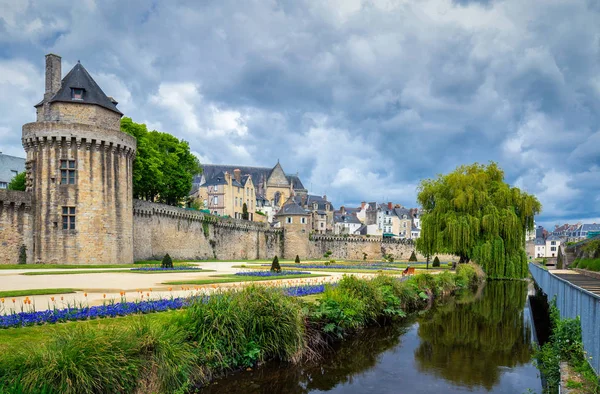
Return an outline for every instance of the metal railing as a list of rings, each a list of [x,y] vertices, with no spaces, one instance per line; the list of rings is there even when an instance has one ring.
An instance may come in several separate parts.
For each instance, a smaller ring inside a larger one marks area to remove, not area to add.
[[[585,352],[587,352],[588,361],[597,374],[600,374],[600,296],[592,293],[569,282],[554,275],[550,272],[533,263],[529,263],[529,269],[536,283],[548,297],[549,302],[556,296],[556,305],[560,312],[561,318],[575,318],[579,316],[581,321],[582,339]]]

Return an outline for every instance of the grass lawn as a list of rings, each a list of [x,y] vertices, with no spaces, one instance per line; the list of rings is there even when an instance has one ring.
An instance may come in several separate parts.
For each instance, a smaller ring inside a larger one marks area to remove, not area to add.
[[[116,268],[140,268],[140,264],[144,264],[151,265],[160,264],[160,261],[156,262],[150,261],[145,262],[141,262],[133,264],[86,264],[28,264],[24,265],[18,264],[0,264],[0,270],[15,269],[84,269],[82,268],[89,269]],[[185,264],[173,264],[176,266],[181,266]]]
[[[306,302],[313,303],[314,303],[320,298],[322,298],[323,294],[312,294],[314,295],[303,296],[298,298]]]
[[[308,278],[328,276],[328,275],[305,274],[299,275],[280,275],[268,277],[238,276],[240,275],[229,274],[231,275],[221,275],[199,280],[184,280],[164,282],[161,284],[170,285],[197,285],[214,284],[223,283],[246,282],[266,281],[270,280],[287,279]]]
[[[67,271],[56,271],[34,272],[29,272],[21,273],[20,275],[32,276],[47,275],[63,275],[86,274],[109,273],[119,273],[142,274],[160,274],[183,273],[189,273],[191,272],[196,273],[211,272],[215,272],[215,270],[198,269],[194,270],[185,270],[163,271],[132,271],[129,269],[124,270],[114,270],[110,271],[102,270],[93,270],[83,271],[79,270]]]
[[[289,270],[320,271],[327,272],[350,273],[371,273],[375,274],[382,273],[394,273],[399,274],[402,272],[399,270],[385,270],[365,269],[343,268],[336,268],[334,264],[329,268],[303,268],[301,263],[293,267],[289,266],[281,266],[282,270]],[[233,266],[233,268],[242,268],[262,270],[268,268],[264,266]]]
[[[40,295],[65,294],[75,293],[76,291],[80,291],[80,289],[66,288],[59,288],[55,289],[38,289],[20,290],[0,291],[0,298],[11,297],[29,296]]]
[[[132,324],[138,319],[148,319],[152,321],[159,321],[168,325],[171,320],[184,311],[180,310],[172,310],[170,311],[159,312],[140,315],[134,315],[102,319],[81,321],[77,321],[53,324],[47,324],[39,326],[0,329],[0,352],[9,351],[30,343],[40,344],[46,341],[52,337],[54,333],[63,331],[73,325],[87,325],[100,328],[123,327],[124,329]]]

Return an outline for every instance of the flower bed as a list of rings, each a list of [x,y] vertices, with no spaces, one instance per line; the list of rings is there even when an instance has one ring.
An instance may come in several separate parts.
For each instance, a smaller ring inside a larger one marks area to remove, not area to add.
[[[276,276],[297,275],[310,275],[310,272],[298,271],[282,271],[278,272],[270,271],[245,271],[241,272],[238,272],[234,275],[241,276],[266,277]]]
[[[0,315],[0,328],[22,327],[71,321],[89,320],[94,319],[152,313],[185,308],[194,300],[199,298],[208,299],[206,295],[198,296],[170,298],[144,301],[126,302],[123,297],[120,302],[110,302],[104,305],[88,307],[83,305],[51,310],[22,312]],[[283,288],[284,294],[291,296],[302,296],[321,293],[325,290],[325,284],[317,284],[288,287]]]
[[[303,269],[350,269],[373,270],[398,270],[398,268],[386,267],[381,265],[367,264],[355,265],[333,264],[328,265],[322,264],[304,264],[300,264]],[[298,268],[297,265],[291,264],[281,264],[281,267],[290,268]]]
[[[186,266],[180,266],[178,267],[169,268],[155,267],[149,267],[133,268],[129,270],[132,271],[152,271],[150,272],[159,271],[167,271],[165,272],[174,271],[200,271],[203,269],[202,268]]]

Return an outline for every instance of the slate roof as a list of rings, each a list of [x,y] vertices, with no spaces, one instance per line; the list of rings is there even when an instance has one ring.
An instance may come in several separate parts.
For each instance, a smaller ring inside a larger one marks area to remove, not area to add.
[[[539,237],[540,238],[536,238],[534,242],[535,242],[535,245],[545,245],[545,240],[543,238]]]
[[[317,210],[327,211],[327,205],[329,205],[331,210],[333,210],[333,205],[323,197],[318,195],[312,195],[298,195],[294,196],[294,201],[298,204],[302,206],[306,206],[308,210],[313,210],[313,204],[317,202]]]
[[[13,171],[17,171],[19,173],[25,171],[25,159],[0,153],[0,182],[4,182],[9,183],[15,175]]]
[[[282,216],[303,215],[309,215],[309,212],[308,212],[298,205],[294,200],[290,198],[286,202],[280,209],[275,216]]]
[[[203,164],[203,173],[195,175],[192,183],[201,185],[202,176],[204,175],[204,179],[207,181],[215,176],[215,174],[226,172],[233,174],[234,169],[239,169],[243,175],[251,175],[255,187],[258,188],[267,181],[269,176],[274,168],[266,167],[244,166],[212,164]],[[297,175],[290,175],[286,174],[286,177],[297,191],[305,188]]]
[[[335,213],[334,216],[334,222],[337,223],[360,224],[362,224],[355,214],[347,214]]]
[[[204,186],[205,186],[226,185],[227,183],[225,179],[225,174],[226,173],[222,172],[217,174],[207,181]]]
[[[592,231],[600,231],[600,224],[583,224],[582,227],[581,231],[587,232]]]
[[[560,241],[561,239],[561,238],[555,235],[551,235],[545,240],[548,241]]]
[[[393,212],[398,218],[403,219],[403,215],[406,215],[406,219],[411,219],[412,217],[411,211],[409,209],[403,208],[394,208]]]
[[[62,80],[60,89],[49,101],[50,103],[55,102],[73,102],[98,105],[114,112],[120,115],[124,115],[116,108],[116,102],[111,101],[102,90],[83,66],[78,62]],[[84,89],[83,98],[79,100],[73,99],[71,91],[72,88],[77,88]],[[35,106],[41,105],[41,102]]]

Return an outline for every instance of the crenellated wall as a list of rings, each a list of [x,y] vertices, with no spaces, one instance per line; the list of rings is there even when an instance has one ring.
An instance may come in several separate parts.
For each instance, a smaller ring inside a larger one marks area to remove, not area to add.
[[[22,246],[25,246],[27,255],[27,263],[32,263],[32,257],[31,204],[31,196],[29,193],[16,191],[0,190],[0,264],[17,264],[19,261],[19,252]]]
[[[230,219],[217,218],[198,212],[175,207],[138,200],[134,200],[134,243],[133,248],[135,261],[162,257],[168,252],[173,259],[217,259],[221,260],[256,259],[268,259],[276,255],[282,256],[283,234],[282,230],[273,230],[266,224]]]
[[[381,237],[344,236],[318,235],[313,234],[310,239],[309,244],[309,254],[308,258],[317,259],[322,258],[326,252],[331,251],[330,259],[364,260],[366,252],[366,259],[371,260],[378,260],[387,255],[392,255],[395,260],[407,260],[415,249],[413,239],[384,239]],[[455,256],[439,254],[438,257],[443,261],[449,261],[455,259]],[[425,261],[425,257],[418,253],[415,253],[419,261]]]

